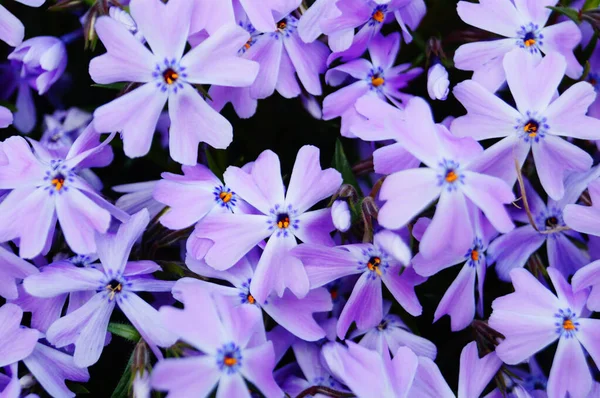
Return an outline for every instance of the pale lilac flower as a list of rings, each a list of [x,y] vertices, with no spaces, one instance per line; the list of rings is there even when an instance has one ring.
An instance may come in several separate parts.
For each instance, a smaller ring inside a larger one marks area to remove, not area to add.
[[[555,201],[549,198],[546,205],[527,180],[523,180],[530,210],[534,220],[537,230],[532,226],[525,211],[513,211],[513,219],[525,224],[494,240],[490,245],[488,251],[488,261],[489,265],[496,263],[495,267],[497,275],[501,280],[510,281],[510,271],[515,268],[525,266],[530,256],[534,253],[545,243],[548,260],[548,265],[557,269],[567,278],[589,262],[589,255],[577,245],[584,243],[583,237],[578,233],[570,229],[560,230],[566,227],[562,210],[570,203],[576,202],[587,186],[590,180],[598,177],[599,168],[594,168],[589,173],[572,173],[565,181],[565,194],[561,200]],[[555,228],[559,230],[547,233]]]
[[[567,65],[563,56],[557,53],[548,54],[536,65],[533,59],[523,52],[517,51],[505,55],[503,63],[507,81],[516,104],[516,109],[510,106],[475,81],[469,80],[458,84],[453,91],[455,96],[467,110],[468,114],[454,120],[451,127],[452,132],[459,137],[467,136],[479,140],[494,138],[503,138],[489,148],[475,163],[478,171],[502,178],[512,187],[516,180],[515,162],[521,167],[531,149],[535,161],[537,174],[544,189],[552,199],[559,200],[565,193],[563,181],[566,170],[587,171],[592,165],[592,158],[583,150],[560,137],[587,139],[600,139],[600,120],[586,116],[587,109],[594,100],[596,95],[592,86],[586,82],[577,82],[556,99],[557,89],[564,75]]]
[[[40,333],[36,330],[20,326],[23,312],[18,306],[8,303],[0,308],[0,359],[0,367],[14,364],[10,368],[13,378],[17,378],[17,362],[22,361],[31,373],[35,381],[40,384],[49,395],[55,397],[74,397],[75,393],[69,390],[65,384],[65,379],[82,382],[88,381],[89,377],[87,369],[76,367],[72,357],[60,351],[39,343]],[[18,397],[22,386],[18,383],[14,383],[0,393],[1,397]]]
[[[522,1],[501,0],[489,1],[484,0],[477,4],[464,1],[460,1],[457,6],[458,15],[468,24],[504,37],[503,39],[464,44],[456,51],[454,59],[455,65],[458,69],[474,71],[473,79],[494,93],[506,80],[506,73],[503,67],[503,57],[509,52],[516,51],[535,63],[545,54],[559,53],[565,57],[567,66],[563,72],[573,79],[578,79],[584,70],[572,52],[581,40],[581,32],[573,21],[562,22],[551,26],[545,26],[552,11],[546,6],[554,6],[559,0]],[[515,68],[519,69],[519,64],[515,64]]]
[[[115,192],[124,193],[115,203],[115,206],[129,214],[134,214],[145,208],[149,213],[150,219],[153,219],[166,207],[162,204],[154,199],[153,194],[155,188],[158,181],[146,181],[148,182],[143,182],[119,185],[111,187]]]
[[[90,74],[95,83],[108,84],[121,81],[144,83],[140,87],[98,108],[94,113],[94,125],[99,132],[120,131],[124,141],[124,151],[130,157],[143,156],[149,151],[157,121],[166,102],[169,101],[169,114],[171,122],[169,149],[173,159],[184,164],[196,164],[199,142],[206,142],[215,148],[226,148],[232,140],[232,126],[225,118],[209,107],[192,85],[199,84],[217,84],[229,86],[248,86],[253,82],[258,72],[258,64],[239,58],[236,53],[250,37],[243,29],[234,25],[225,26],[189,52],[183,55],[189,30],[192,1],[170,2],[166,4],[159,0],[133,0],[130,5],[133,18],[143,32],[152,52],[133,37],[124,25],[109,17],[100,17],[95,25],[99,37],[107,48],[107,53],[92,60],[90,64]]]
[[[37,267],[15,255],[9,247],[4,245],[0,245],[0,296],[8,300],[16,299],[19,296],[18,291],[18,286],[23,279],[38,272]]]
[[[351,333],[350,338],[354,339],[361,336],[359,343],[360,345],[384,355],[384,351],[388,350],[393,356],[401,346],[405,346],[409,348],[417,355],[427,357],[434,360],[437,354],[437,348],[432,342],[422,337],[413,334],[407,326],[398,315],[388,313],[393,305],[390,301],[384,300],[383,305],[383,317],[379,323],[374,327],[367,329],[357,329]]]
[[[321,26],[324,21],[341,15],[340,11],[336,6],[337,0],[316,0],[302,15],[298,24],[298,31],[301,39],[306,43],[312,43],[324,34]],[[340,47],[341,46],[334,43],[338,40],[344,40],[345,35],[351,42],[353,35],[345,34],[348,32],[341,31],[343,32],[330,33],[328,40],[332,49]]]
[[[573,202],[565,206],[564,209],[563,216],[565,224],[576,231],[595,236],[600,236],[600,179],[591,182],[587,188],[592,202],[592,206],[584,206],[576,204],[575,203],[579,197],[574,198]]]
[[[447,71],[442,64],[437,63],[431,67],[428,72],[427,88],[429,96],[432,100],[446,100],[449,92],[449,86],[450,84]]]
[[[307,211],[316,203],[330,196],[338,190],[342,181],[340,173],[333,169],[321,170],[318,147],[304,146],[299,151],[291,176],[289,186],[286,193],[282,179],[279,160],[276,154],[268,150],[263,152],[254,163],[250,172],[231,166],[225,171],[224,178],[226,186],[257,210],[259,214],[222,214],[206,216],[196,227],[194,234],[199,238],[211,239],[214,243],[205,256],[206,263],[215,269],[223,270],[231,267],[253,248],[265,239],[269,238],[255,272],[251,285],[252,292],[258,301],[263,302],[273,290],[281,297],[287,287],[300,299],[309,292],[309,281],[301,261],[289,255],[289,250],[297,245],[296,238],[308,243],[334,245],[330,233],[334,229],[329,208]]]
[[[5,107],[1,106],[0,107],[0,128],[5,128],[12,124],[13,120],[13,116],[10,110]]]
[[[81,135],[92,119],[92,115],[78,108],[73,107],[67,110],[57,110],[51,115],[45,115],[43,120],[44,124],[44,132],[39,142],[55,156],[65,157],[76,138]]]
[[[129,30],[134,37],[142,43],[145,43],[145,39],[142,32],[139,28],[136,23],[128,12],[119,7],[115,6],[111,6],[109,9],[109,16],[122,24]]]
[[[352,322],[356,322],[357,327],[362,330],[374,327],[383,319],[382,282],[407,312],[414,316],[421,315],[422,309],[413,287],[420,284],[426,280],[415,273],[412,268],[404,269],[401,263],[387,254],[379,244],[379,236],[375,235],[374,244],[354,244],[335,247],[329,247],[312,244],[303,244],[293,249],[291,253],[303,262],[312,289],[317,288],[345,276],[359,274],[360,276],[339,318],[337,326],[337,334],[339,338],[343,339]]]
[[[478,351],[477,343],[474,341],[466,345],[461,352],[459,375],[458,398],[472,398],[481,397],[485,388],[493,378],[501,367],[502,362],[494,351],[480,358]]]
[[[597,364],[600,359],[600,320],[588,318],[585,305],[589,292],[586,288],[576,293],[558,270],[551,267],[547,270],[557,295],[556,296],[525,269],[515,269],[510,272],[515,292],[496,299],[492,304],[493,311],[488,324],[506,337],[496,348],[497,355],[504,362],[510,365],[521,363],[557,340],[558,345],[548,380],[547,392],[549,397],[563,397],[569,394],[574,397],[585,397],[592,388],[593,379],[584,352],[584,348]]]
[[[207,291],[199,288],[194,284],[180,284],[179,289],[180,297],[185,305],[183,310],[172,307],[161,307],[159,318],[185,342],[202,353],[179,359],[167,359],[159,362],[152,371],[151,382],[153,387],[161,391],[168,391],[170,396],[190,397],[194,396],[201,397],[209,396],[211,391],[217,386],[217,396],[228,397],[251,398],[250,392],[245,380],[250,382],[267,397],[282,397],[283,393],[274,380],[272,372],[275,365],[275,355],[272,343],[266,340],[262,318],[249,307],[232,306],[220,296],[213,296]]]
[[[49,342],[58,347],[63,347],[71,344],[75,344],[74,361],[77,366],[88,366],[94,364],[99,358],[103,349],[108,322],[116,304],[120,308],[146,341],[152,346],[168,347],[176,342],[176,336],[169,332],[159,318],[156,310],[138,296],[135,292],[157,292],[170,291],[174,282],[157,280],[148,275],[159,270],[159,266],[151,261],[128,261],[130,251],[149,223],[148,211],[142,210],[120,226],[116,234],[96,234],[97,252],[100,262],[85,268],[80,268],[65,264],[46,268],[38,274],[29,277],[24,281],[25,290],[31,295],[46,298],[73,292],[95,292],[89,300],[79,308],[53,323],[48,330],[46,337]]]
[[[359,101],[359,111],[373,121],[373,130],[377,135],[396,139],[406,151],[424,163],[426,167],[398,171],[387,177],[381,188],[379,198],[385,202],[379,211],[378,220],[383,227],[394,230],[403,227],[414,217],[429,206],[435,199],[439,198],[431,226],[423,236],[420,246],[421,256],[431,259],[445,251],[463,254],[473,245],[474,234],[470,223],[465,223],[469,218],[469,207],[473,205],[481,209],[494,228],[501,232],[507,232],[515,228],[503,205],[514,201],[514,196],[509,186],[498,178],[483,174],[473,166],[484,149],[472,139],[455,138],[444,126],[434,124],[430,107],[423,99],[416,97],[409,101],[405,111],[383,108],[374,102]]]
[[[412,265],[418,274],[427,277],[431,276],[446,268],[457,264],[464,263],[460,272],[444,294],[434,314],[434,323],[445,315],[449,315],[451,319],[451,330],[456,331],[464,329],[473,321],[476,311],[479,317],[483,317],[484,284],[487,266],[486,252],[490,241],[497,233],[480,211],[471,207],[470,218],[456,222],[471,222],[474,233],[474,239],[470,248],[463,253],[444,252],[434,258],[428,259],[424,257],[419,253],[412,259]],[[417,240],[421,240],[427,228],[431,225],[429,219],[420,219],[413,228],[413,234]],[[475,298],[475,292],[477,292],[477,305]]]
[[[0,188],[11,191],[0,205],[0,240],[5,241],[19,238],[20,256],[26,258],[32,258],[41,253],[47,253],[51,245],[57,219],[70,248],[77,253],[84,254],[96,252],[94,232],[107,232],[111,219],[111,212],[115,217],[125,220],[128,216],[109,203],[78,175],[77,168],[84,162],[101,151],[110,142],[112,136],[97,146],[98,135],[91,133],[82,134],[75,142],[64,159],[54,157],[35,141],[30,142],[34,149],[35,154],[25,139],[15,136],[9,138],[0,144],[0,148],[7,162],[0,165]]]
[[[192,259],[189,255],[186,259],[186,265],[194,272],[202,276],[228,281],[234,287],[228,287],[188,278],[180,279],[173,289],[174,296],[179,300],[179,286],[184,285],[193,285],[198,289],[203,289],[226,298],[234,306],[247,304],[250,312],[255,312],[262,317],[262,310],[280,325],[294,335],[306,341],[315,341],[325,337],[325,333],[314,319],[312,314],[331,311],[333,304],[328,291],[323,288],[313,289],[302,299],[297,298],[290,292],[286,292],[281,298],[274,294],[269,295],[265,301],[258,301],[252,293],[251,284],[260,254],[257,248],[247,256],[241,259],[237,264],[225,271],[218,271],[209,266],[204,261]]]
[[[323,120],[329,120],[338,117],[342,117],[341,135],[352,138],[351,128],[354,123],[363,119],[357,112],[354,105],[358,99],[366,95],[372,96],[385,102],[389,101],[399,107],[403,106],[412,96],[399,91],[408,86],[409,82],[422,73],[422,68],[411,68],[411,64],[394,65],[400,46],[400,36],[397,32],[386,36],[377,33],[368,46],[371,62],[361,58],[354,60],[329,70],[326,74],[326,81],[331,86],[340,86],[351,76],[353,83],[327,96],[323,102]]]
[[[352,216],[349,208],[347,200],[336,200],[332,205],[331,210],[331,214],[333,223],[337,230],[341,232],[347,232],[351,225],[351,220]]]
[[[3,41],[13,48],[20,45],[24,37],[24,27],[22,23],[4,7],[0,4],[0,41]],[[21,3],[33,7],[40,7],[46,0],[15,0]]]

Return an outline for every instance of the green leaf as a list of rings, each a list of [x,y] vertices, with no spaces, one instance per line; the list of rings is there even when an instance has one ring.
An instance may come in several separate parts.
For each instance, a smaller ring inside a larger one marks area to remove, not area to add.
[[[583,52],[583,59],[587,61],[591,58],[592,54],[594,51],[598,42],[598,36],[594,31],[592,38],[588,44],[585,48]]]
[[[208,148],[205,149],[205,153],[209,169],[219,178],[222,180],[224,172],[227,166],[227,154],[225,150],[219,150]]]
[[[138,342],[141,338],[139,333],[133,326],[126,324],[115,323],[111,322],[108,326],[108,331],[114,334],[124,338],[133,342]]]
[[[90,392],[86,387],[81,384],[72,382],[67,380],[65,382],[68,388],[73,392],[78,395],[81,394],[90,394]]]
[[[110,398],[127,398],[129,395],[129,390],[133,381],[133,376],[132,369],[133,359],[135,354],[135,350],[131,355],[128,362],[126,367],[117,385]]]
[[[90,85],[93,87],[97,87],[114,90],[120,91],[124,89],[126,85],[126,83],[124,83],[120,82],[122,83],[102,84],[94,84]]]
[[[0,101],[0,106],[2,106],[8,109],[13,113],[17,112],[17,110],[16,105],[7,101],[1,100]]]
[[[589,10],[598,8],[600,5],[600,0],[586,0],[582,8],[582,12],[583,10],[584,12]]]
[[[575,23],[580,24],[581,22],[580,16],[578,11],[574,9],[567,7],[555,7],[549,6],[546,8],[548,8],[561,14],[569,18],[575,22]]]
[[[332,166],[341,173],[344,183],[352,185],[356,190],[357,192],[361,192],[358,182],[352,170],[352,168],[345,154],[341,141],[337,138],[335,149],[333,162]]]

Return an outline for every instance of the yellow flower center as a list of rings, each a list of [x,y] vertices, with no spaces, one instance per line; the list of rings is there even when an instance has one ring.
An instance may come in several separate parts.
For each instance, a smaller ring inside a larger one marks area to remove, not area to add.
[[[525,124],[523,128],[524,132],[528,134],[532,138],[536,136],[538,132],[539,128],[539,126],[537,122],[533,121],[529,121],[529,122]]]
[[[458,174],[453,170],[449,170],[446,175],[445,179],[448,183],[452,183],[456,181],[458,178]]]
[[[51,180],[51,183],[54,187],[56,191],[60,191],[63,187],[64,185],[65,179],[63,176],[59,175],[60,176],[57,176]]]
[[[567,319],[563,321],[563,328],[568,331],[570,331],[575,330],[575,326],[572,321],[573,320]]]
[[[280,214],[278,217],[277,221],[277,225],[279,229],[285,229],[289,227],[290,225],[290,219],[288,215],[286,214]]]
[[[472,250],[471,253],[471,259],[474,261],[478,261],[479,259],[479,252],[476,250]]]
[[[224,363],[225,365],[230,367],[235,365],[237,363],[237,359],[229,356],[226,356],[224,359]]]
[[[251,304],[255,304],[256,301],[254,297],[250,294],[248,294],[247,299],[247,301]]]
[[[531,38],[526,40],[525,39],[524,43],[526,47],[530,47],[534,45],[535,45],[536,41],[534,38]]]
[[[231,192],[227,192],[223,191],[219,194],[219,198],[225,203],[228,203],[232,198],[232,194]]]
[[[380,23],[382,23],[383,22],[385,18],[385,13],[380,10],[378,10],[374,12],[372,16],[372,19]]]
[[[176,80],[179,78],[179,74],[172,69],[170,68],[163,72],[163,78],[166,83],[170,85],[171,85],[176,82]]]
[[[382,76],[374,75],[372,78],[372,84],[374,87],[378,87],[384,84],[385,82],[384,78],[380,77]]]
[[[379,267],[381,263],[381,259],[378,257],[374,257],[370,258],[367,264],[368,269],[373,272],[380,276],[382,275],[381,271]]]

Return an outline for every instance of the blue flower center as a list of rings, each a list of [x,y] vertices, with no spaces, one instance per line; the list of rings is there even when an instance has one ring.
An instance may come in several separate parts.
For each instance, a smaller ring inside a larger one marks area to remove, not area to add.
[[[555,323],[556,331],[561,337],[570,338],[574,337],[577,332],[578,332],[580,324],[579,324],[577,315],[569,308],[565,309],[559,309],[558,313],[555,314],[555,318],[558,320]]]
[[[242,365],[242,356],[240,348],[234,343],[230,343],[225,345],[217,351],[217,365],[222,372],[229,374],[233,374],[237,372]]]

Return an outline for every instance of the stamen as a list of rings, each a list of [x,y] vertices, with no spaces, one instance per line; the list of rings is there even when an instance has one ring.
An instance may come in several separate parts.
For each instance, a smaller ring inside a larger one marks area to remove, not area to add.
[[[120,282],[114,279],[107,284],[105,288],[110,291],[109,296],[109,300],[113,300],[116,294],[121,292],[122,290],[122,286]]]
[[[536,121],[532,120],[530,120],[525,124],[523,128],[524,132],[528,134],[530,138],[534,138],[537,134],[539,129],[539,125]]]
[[[338,296],[338,289],[336,288],[332,288],[330,291],[331,298],[332,300],[336,300]]]
[[[458,178],[458,174],[453,170],[449,170],[447,173],[445,178],[446,182],[451,183],[455,182]]]
[[[227,356],[225,356],[224,360],[224,364],[229,367],[231,367],[237,364],[237,359],[233,357]]]
[[[256,301],[254,297],[250,294],[249,295],[248,293],[247,298],[248,303],[253,304],[255,304]]]
[[[563,322],[563,328],[568,331],[572,331],[576,329],[576,328],[572,320],[570,319],[565,319]]]
[[[51,183],[54,187],[56,191],[60,191],[63,187],[64,186],[65,178],[62,174],[57,174],[51,181]]]
[[[374,75],[371,80],[371,84],[375,87],[379,87],[385,83],[385,79],[378,75]]]
[[[169,68],[163,72],[163,78],[165,82],[169,85],[171,85],[176,82],[176,81],[179,77],[179,74],[172,69],[170,68]]]
[[[289,214],[283,213],[281,214],[279,214],[277,218],[277,225],[279,229],[287,229],[290,225],[290,219],[288,215]]]
[[[278,21],[277,28],[280,30],[285,30],[287,26],[287,22],[284,20],[283,20],[279,22]]]
[[[475,249],[471,251],[471,259],[474,261],[478,261],[479,259],[479,254],[478,250],[475,250]]]
[[[553,216],[546,219],[545,224],[547,228],[552,229],[556,227],[559,223],[558,219],[555,217]]]
[[[219,198],[225,203],[227,203],[232,199],[232,195],[233,196],[231,192],[227,192],[223,191],[219,194]]]
[[[528,32],[523,39],[524,43],[526,47],[530,47],[536,44],[536,40],[535,36],[533,32]]]
[[[383,22],[385,18],[385,13],[380,10],[378,10],[374,12],[372,16],[372,19],[380,23],[382,23]]]
[[[377,275],[381,276],[382,275],[381,271],[379,267],[381,263],[381,259],[378,257],[371,257],[368,262],[367,266],[370,271],[374,271]]]

